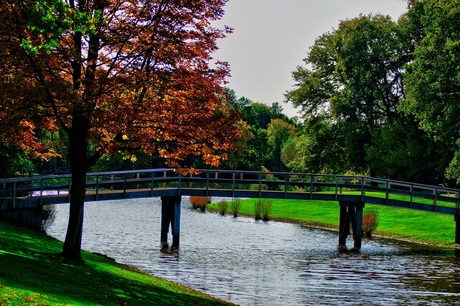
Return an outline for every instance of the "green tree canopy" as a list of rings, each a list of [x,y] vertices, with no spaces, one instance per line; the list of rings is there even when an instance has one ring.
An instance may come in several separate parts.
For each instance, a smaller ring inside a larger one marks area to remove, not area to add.
[[[393,22],[390,17],[381,15],[362,15],[354,19],[342,21],[337,30],[324,34],[318,38],[304,61],[306,65],[298,67],[292,74],[297,86],[294,90],[288,91],[285,96],[288,101],[301,108],[304,118],[308,120],[313,117],[326,119],[331,118],[333,123],[338,125],[344,134],[348,158],[350,166],[358,170],[363,170],[367,169],[365,146],[371,143],[372,134],[375,130],[390,124],[394,121],[397,115],[397,106],[399,102],[405,95],[402,76],[404,64],[410,60],[411,53],[407,42],[403,39],[405,34],[397,22]]]
[[[408,20],[417,36],[414,36],[416,44],[414,52],[414,60],[408,64],[405,76],[407,87],[407,99],[403,104],[403,110],[412,115],[418,120],[419,126],[433,138],[444,151],[444,158],[449,156],[452,161],[450,167],[447,171],[447,176],[460,181],[458,157],[460,153],[459,147],[460,133],[460,68],[460,0],[427,0],[425,1],[412,1],[408,16]]]
[[[296,129],[295,126],[281,119],[272,119],[267,128],[268,139],[273,149],[273,171],[282,171],[281,156],[281,151],[283,146],[289,139],[294,137],[296,133]]]

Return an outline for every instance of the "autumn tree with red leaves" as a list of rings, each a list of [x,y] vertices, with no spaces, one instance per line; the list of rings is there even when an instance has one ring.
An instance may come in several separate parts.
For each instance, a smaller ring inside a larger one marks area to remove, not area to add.
[[[52,154],[36,136],[38,131],[64,131],[68,136],[68,155],[72,176],[69,222],[62,255],[68,258],[80,258],[86,173],[103,155],[124,150],[141,150],[147,153],[156,153],[167,160],[170,166],[179,169],[183,160],[192,155],[199,156],[209,165],[217,166],[231,148],[239,135],[236,124],[238,117],[225,98],[222,87],[229,72],[226,62],[218,62],[211,68],[212,53],[216,50],[216,42],[232,29],[217,29],[210,24],[223,16],[226,0],[2,0],[0,4],[0,79],[2,88],[0,112],[1,136],[13,143],[20,143],[24,149],[47,158]]]

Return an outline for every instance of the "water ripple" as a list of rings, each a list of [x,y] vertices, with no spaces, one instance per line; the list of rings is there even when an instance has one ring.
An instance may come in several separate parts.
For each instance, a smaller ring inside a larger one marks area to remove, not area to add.
[[[106,254],[120,262],[138,267],[148,272],[206,292],[218,297],[243,305],[403,305],[412,304],[435,305],[456,303],[460,296],[460,277],[459,260],[450,252],[442,252],[381,239],[363,242],[361,254],[341,254],[336,251],[338,238],[336,233],[276,222],[257,222],[248,218],[236,218],[189,210],[189,204],[184,197],[181,220],[181,244],[179,253],[164,253],[159,250],[161,203],[158,199],[143,199],[90,203],[86,203],[83,243],[83,249]],[[55,222],[49,229],[49,234],[63,241],[65,233],[68,205],[58,205],[58,214]]]

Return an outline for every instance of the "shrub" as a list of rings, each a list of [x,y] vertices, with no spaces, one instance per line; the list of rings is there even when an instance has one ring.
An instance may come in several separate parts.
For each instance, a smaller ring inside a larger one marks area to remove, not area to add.
[[[236,218],[238,215],[241,205],[241,200],[236,198],[232,200],[231,205],[231,209],[234,217]]]
[[[376,229],[378,225],[378,214],[376,210],[372,209],[371,209],[364,212],[363,216],[362,225],[364,234],[365,232],[366,237],[372,237],[372,234]]]
[[[228,202],[226,201],[222,201],[218,203],[218,205],[219,211],[222,216],[224,216],[228,207]]]
[[[199,209],[203,212],[205,211],[207,206],[210,202],[210,197],[204,196],[190,196],[190,203],[191,203],[193,208],[195,209]]]

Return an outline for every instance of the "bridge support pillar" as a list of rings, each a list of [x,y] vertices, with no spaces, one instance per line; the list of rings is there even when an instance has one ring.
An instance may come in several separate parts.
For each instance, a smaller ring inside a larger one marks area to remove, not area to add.
[[[364,204],[363,202],[339,202],[340,206],[339,241],[339,251],[347,251],[346,240],[350,232],[350,222],[353,232],[354,246],[352,250],[359,251],[361,247],[362,239],[362,219]]]
[[[24,227],[32,229],[38,231],[42,231],[43,210],[41,206],[36,206],[34,207],[13,208],[9,210],[0,210],[0,221],[4,221],[8,222]]]
[[[170,197],[161,197],[162,202],[161,225],[161,244],[163,249],[169,248],[168,240],[168,236],[170,225],[172,232],[172,244],[171,249],[176,250],[179,248],[180,226],[180,218],[181,200],[181,196],[172,196]]]
[[[456,244],[460,244],[460,215],[458,214],[456,214],[455,217],[456,226],[455,237],[455,242]]]

